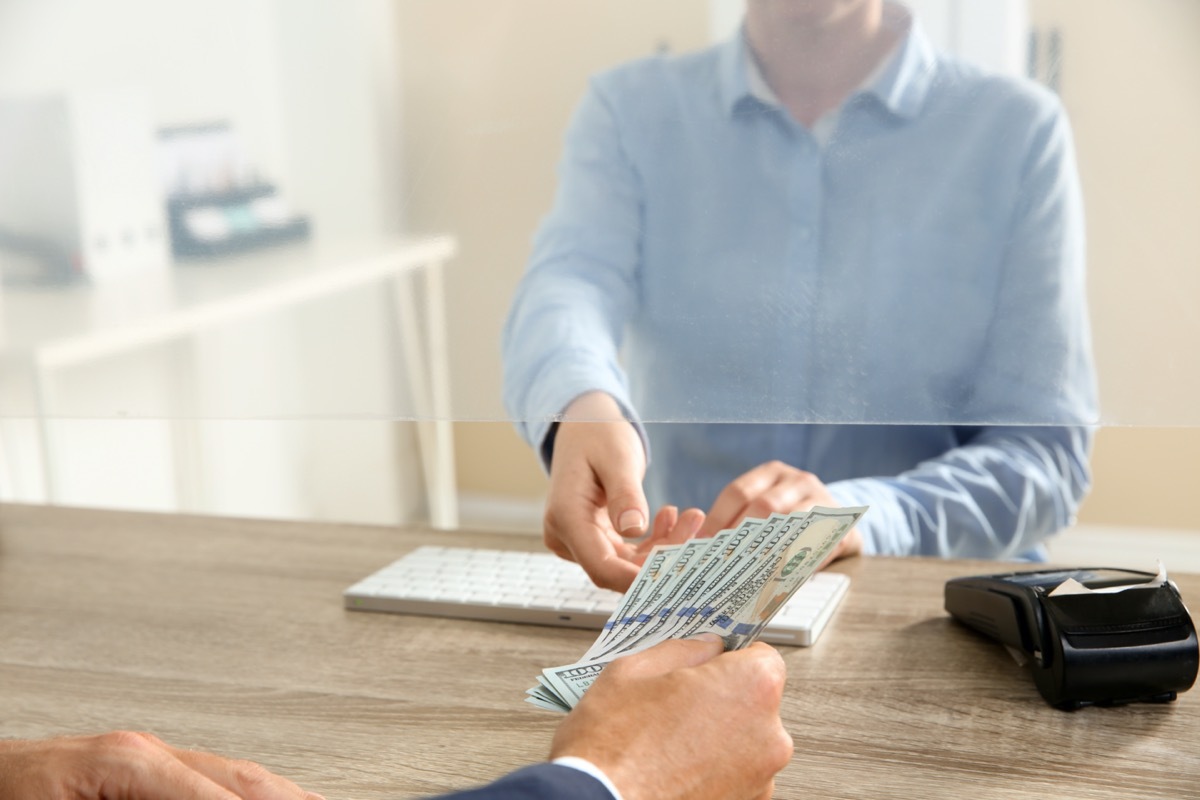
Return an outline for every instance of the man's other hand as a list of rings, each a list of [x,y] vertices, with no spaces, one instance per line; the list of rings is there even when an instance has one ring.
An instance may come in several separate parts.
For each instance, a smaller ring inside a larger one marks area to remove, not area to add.
[[[92,736],[78,736],[39,740],[0,740],[0,800],[26,800],[30,798],[60,798],[64,800],[162,800],[322,800],[321,796],[307,792],[253,762],[229,759],[208,753],[174,748],[151,734],[120,731]]]

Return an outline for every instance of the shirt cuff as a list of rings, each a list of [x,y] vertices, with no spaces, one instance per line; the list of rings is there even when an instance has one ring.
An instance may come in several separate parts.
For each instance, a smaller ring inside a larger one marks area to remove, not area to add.
[[[615,786],[604,772],[591,762],[583,758],[571,756],[564,756],[553,759],[551,763],[558,765],[576,769],[590,775],[602,783],[615,800],[623,800],[622,796]]]
[[[565,413],[565,409],[581,395],[591,392],[602,392],[610,395],[620,408],[623,418],[633,426],[642,444],[647,466],[652,460],[648,435],[642,423],[627,400],[603,389],[589,389],[574,396],[563,407],[563,411],[559,412],[556,419],[530,423],[527,428],[534,437],[531,441],[538,455],[545,473],[549,475],[553,454],[554,444],[561,418]]]
[[[895,491],[886,483],[877,479],[863,478],[832,482],[826,486],[838,506],[868,506],[869,510],[856,525],[863,538],[863,555],[915,555],[915,543],[908,519]]]

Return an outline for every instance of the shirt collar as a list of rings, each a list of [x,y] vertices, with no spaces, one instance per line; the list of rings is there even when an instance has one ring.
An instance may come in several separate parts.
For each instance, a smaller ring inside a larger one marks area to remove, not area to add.
[[[919,113],[930,90],[934,78],[937,58],[933,47],[921,27],[908,11],[897,5],[889,5],[885,7],[894,12],[891,18],[907,27],[907,31],[891,55],[887,64],[861,92],[876,97],[884,107],[899,117],[911,119]]]
[[[746,60],[750,55],[745,39],[744,28],[739,27],[738,31],[718,48],[718,86],[722,108],[731,116],[747,102],[755,102],[749,85],[746,72]]]
[[[918,114],[931,87],[936,65],[935,51],[921,27],[908,11],[898,4],[888,3],[885,8],[892,23],[904,25],[907,29],[894,51],[888,56],[882,69],[876,71],[866,85],[854,94],[866,94],[876,97],[883,106],[899,117],[910,119]],[[777,100],[757,69],[745,37],[744,28],[740,28],[736,34],[719,47],[718,62],[719,90],[723,109],[730,115],[751,105],[778,105]]]

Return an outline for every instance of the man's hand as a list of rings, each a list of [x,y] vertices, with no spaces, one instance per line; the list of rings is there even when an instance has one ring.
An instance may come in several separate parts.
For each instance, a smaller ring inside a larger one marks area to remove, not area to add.
[[[764,518],[773,513],[789,513],[808,510],[814,506],[837,507],[836,503],[823,482],[815,475],[778,461],[772,461],[758,466],[735,479],[719,494],[699,532],[699,536],[706,537],[735,526],[745,517]],[[826,561],[826,565],[839,559],[860,554],[862,550],[862,536],[855,527],[842,539]]]
[[[679,514],[674,507],[665,507],[657,514],[651,536],[639,547],[635,541],[647,533],[648,507],[641,485],[646,467],[644,447],[633,425],[623,417],[618,404],[607,394],[593,392],[576,399],[567,410],[555,436],[543,535],[547,547],[561,557],[578,562],[597,586],[623,592],[632,582],[650,545],[684,542],[695,535],[703,520],[703,513],[694,508]]]
[[[27,798],[61,798],[68,800],[157,800],[164,798],[186,800],[322,800],[321,796],[308,792],[252,762],[226,759],[212,754],[173,748],[149,733],[115,732],[101,735],[69,737],[32,741],[16,740],[0,741],[0,800],[23,800]]]
[[[741,651],[722,653],[722,642],[712,634],[686,640],[673,640],[611,662],[559,728],[552,744],[551,757],[573,756],[585,758],[603,771],[627,800],[747,800],[771,797],[775,776],[789,761],[793,751],[792,739],[782,726],[779,713],[786,672],[782,659],[772,647],[759,642]]]

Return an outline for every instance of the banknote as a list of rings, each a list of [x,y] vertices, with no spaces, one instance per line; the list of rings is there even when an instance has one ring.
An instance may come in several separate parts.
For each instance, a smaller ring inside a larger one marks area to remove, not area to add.
[[[707,621],[717,616],[747,587],[755,586],[758,577],[771,568],[782,556],[775,553],[779,550],[786,550],[802,530],[800,524],[805,517],[801,515],[779,515],[766,520],[762,526],[763,532],[770,532],[769,536],[753,539],[760,544],[754,551],[734,555],[738,559],[734,569],[708,575],[699,575],[691,593],[665,625],[650,633],[655,642],[671,638],[682,638],[702,631]]]
[[[697,564],[680,591],[670,598],[671,604],[659,615],[652,630],[643,631],[643,635],[659,638],[672,638],[672,631],[687,624],[691,620],[708,614],[713,608],[707,605],[714,597],[714,588],[734,581],[730,578],[741,564],[743,570],[750,569],[751,561],[755,559],[755,546],[762,541],[755,536],[769,536],[762,531],[769,526],[756,521],[722,533],[714,538],[712,546],[697,559]]]
[[[526,701],[546,710],[566,712],[570,711],[570,706],[565,705],[556,694],[540,684],[526,691],[527,696]]]
[[[615,637],[619,636],[621,628],[633,623],[637,609],[641,607],[663,575],[663,571],[677,556],[681,545],[664,547],[656,547],[649,553],[638,574],[603,627],[600,635],[592,646],[593,650],[600,648]]]
[[[707,540],[695,540],[671,547],[655,548],[596,641],[577,663],[544,669],[538,677],[538,685],[528,690],[526,700],[543,709],[566,711],[576,705],[609,662],[668,640],[710,631],[722,637],[726,650],[742,649],[757,640],[774,615],[828,557],[866,511],[866,507],[840,508],[816,507],[806,512],[745,520],[738,526]]]
[[[746,521],[738,530],[745,529],[748,534],[724,563],[714,562],[715,572],[703,572],[690,578],[699,582],[691,596],[685,586],[663,587],[651,614],[644,615],[628,630],[622,640],[604,653],[611,656],[643,648],[648,644],[665,639],[661,632],[673,625],[682,610],[685,616],[704,615],[718,608],[723,596],[720,589],[727,587],[731,590],[746,583],[763,568],[761,561],[763,554],[771,551],[785,533],[781,524],[786,518],[775,515],[767,519],[754,519]]]
[[[642,630],[648,625],[652,625],[669,606],[670,600],[679,593],[699,567],[705,556],[714,546],[719,547],[724,538],[722,534],[710,539],[696,539],[677,546],[678,554],[659,580],[646,595],[636,611],[624,620],[624,624],[611,636],[593,646],[583,658],[588,659],[620,648],[625,642],[639,640],[643,635]]]
[[[784,550],[772,554],[768,568],[755,576],[753,588],[738,597],[738,602],[731,602],[708,620],[706,630],[722,635],[726,650],[742,649],[755,641],[770,620],[795,592],[829,556],[837,544],[857,522],[864,510],[860,508],[834,509],[817,508],[796,525],[798,533]]]
[[[601,660],[546,669],[542,674],[544,680],[539,681],[543,687],[551,691],[562,704],[574,708],[610,660]]]

